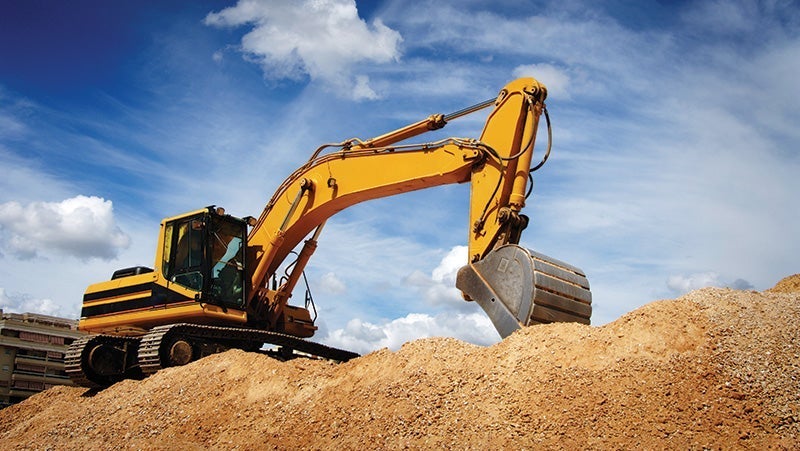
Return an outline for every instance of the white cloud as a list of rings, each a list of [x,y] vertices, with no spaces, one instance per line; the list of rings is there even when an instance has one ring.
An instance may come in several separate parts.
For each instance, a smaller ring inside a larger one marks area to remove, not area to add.
[[[6,114],[0,111],[0,136],[19,136],[23,134],[26,130],[24,124],[17,120],[14,116]]]
[[[29,259],[39,256],[46,256],[54,252],[73,256],[84,260],[89,258],[112,259],[130,244],[130,237],[117,226],[114,218],[112,202],[95,196],[89,197],[80,195],[60,202],[33,202],[24,206],[14,201],[0,204],[0,244],[4,250],[21,259]]]
[[[350,320],[344,328],[332,331],[322,341],[328,345],[361,353],[367,353],[382,348],[397,350],[405,343],[420,338],[443,336],[455,338],[478,345],[489,345],[499,341],[499,336],[487,316],[478,313],[468,314],[450,314],[446,313],[433,316],[427,314],[413,313],[404,317],[378,324],[367,322],[357,319]]]
[[[360,75],[355,77],[355,84],[352,90],[352,97],[355,99],[375,99],[379,98],[378,94],[369,86],[369,77],[365,75]]]
[[[632,85],[649,86],[641,77],[645,69],[664,61],[664,53],[671,44],[668,34],[646,28],[638,32],[624,27],[605,13],[601,4],[587,3],[580,5],[581,13],[573,14],[560,4],[552,8],[544,7],[527,14],[490,4],[464,5],[458,2],[434,2],[426,6],[426,15],[405,15],[406,1],[393,1],[384,13],[386,17],[392,16],[401,23],[400,29],[407,38],[408,53],[433,49],[444,54],[491,61],[491,70],[506,69],[508,63],[522,59],[533,62],[545,60],[554,67],[568,67],[575,91],[598,93],[610,90],[617,91],[617,85],[630,89]],[[470,72],[482,69],[480,64],[469,64]],[[531,45],[519,45],[527,41]]]
[[[345,282],[338,278],[334,272],[328,272],[321,277],[320,282],[320,287],[322,291],[328,294],[342,294],[346,292],[347,288]]]
[[[440,263],[432,272],[432,281],[443,283],[454,286],[458,270],[468,262],[468,246],[454,246],[445,256]]]
[[[453,247],[442,259],[439,264],[432,271],[429,276],[418,270],[413,271],[404,281],[420,289],[424,298],[429,305],[436,306],[442,305],[450,309],[458,309],[464,311],[472,311],[474,305],[464,300],[460,291],[454,286],[458,270],[468,262],[468,247],[459,245]]]
[[[667,285],[669,289],[681,294],[694,290],[706,287],[718,287],[722,286],[718,273],[712,272],[703,272],[686,275],[674,275],[669,277],[667,281]]]
[[[683,19],[690,25],[700,28],[706,31],[727,35],[732,35],[750,32],[758,29],[758,18],[759,14],[757,2],[721,0],[713,0],[689,5],[682,15]]]
[[[9,295],[4,288],[0,287],[0,310],[17,313],[36,313],[53,316],[58,316],[62,314],[62,309],[57,303],[50,299],[34,299],[24,295]]]
[[[0,137],[5,138],[13,138],[18,139],[30,132],[29,127],[18,117],[29,113],[32,106],[31,102],[22,98],[16,98],[5,91],[2,85],[0,85]]]
[[[694,273],[686,275],[673,275],[668,278],[667,283],[668,288],[678,295],[681,295],[693,290],[708,287],[727,287],[741,290],[754,288],[750,283],[743,279],[736,279],[731,282],[725,282],[719,274],[712,271],[706,272]]]
[[[248,24],[254,28],[242,38],[241,47],[246,56],[260,64],[267,78],[300,80],[307,75],[313,80],[318,80],[334,91],[344,90],[353,99],[373,99],[379,97],[369,86],[369,79],[363,74],[354,74],[354,66],[367,63],[385,63],[397,60],[400,56],[399,45],[402,39],[398,32],[387,27],[378,18],[369,24],[359,17],[355,2],[351,0],[264,1],[250,0],[240,0],[236,5],[208,15],[205,20],[205,24],[220,27],[236,27]]]
[[[28,161],[24,158],[13,154],[13,152],[5,148],[0,143],[0,167],[3,171],[3,175],[0,179],[0,202],[14,199],[20,202],[29,202],[37,199],[66,197],[72,189],[66,182],[59,180],[37,167],[35,162]],[[30,183],[34,179],[37,183]]]

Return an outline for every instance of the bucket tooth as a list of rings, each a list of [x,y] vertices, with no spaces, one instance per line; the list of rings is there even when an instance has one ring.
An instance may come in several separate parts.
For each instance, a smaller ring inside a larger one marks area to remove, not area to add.
[[[520,328],[534,324],[557,322],[576,322],[589,325],[591,314],[591,294],[588,281],[583,271],[571,265],[514,244],[508,244],[489,252],[484,259],[461,268],[458,273],[456,285],[468,299],[476,301],[489,316],[500,335],[504,338]]]

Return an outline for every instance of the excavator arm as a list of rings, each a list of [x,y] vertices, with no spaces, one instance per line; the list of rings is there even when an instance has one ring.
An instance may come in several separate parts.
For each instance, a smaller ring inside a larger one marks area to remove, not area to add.
[[[546,97],[546,88],[531,77],[510,82],[494,99],[448,116],[436,115],[397,130],[366,141],[354,139],[335,145],[325,145],[282,183],[254,225],[248,236],[248,315],[267,321],[270,328],[307,336],[313,333],[313,329],[298,333],[302,329],[291,325],[292,315],[286,313],[288,299],[316,245],[317,239],[326,220],[336,213],[360,202],[442,185],[469,182],[471,186],[470,202],[469,263],[459,276],[465,298],[477,300],[488,313],[502,335],[532,322],[530,312],[524,312],[522,320],[509,322],[507,308],[496,309],[496,301],[512,304],[512,317],[520,317],[520,302],[501,300],[487,273],[506,280],[502,273],[519,266],[489,269],[486,265],[493,253],[507,245],[516,245],[528,219],[520,213],[525,204],[536,133]],[[404,140],[444,126],[450,120],[486,106],[494,106],[479,139],[451,138],[424,144],[399,144]],[[279,287],[268,287],[267,283],[296,246],[311,233],[285,281]],[[587,306],[588,284],[578,276],[569,279],[584,285],[586,293],[577,303]],[[518,283],[531,283],[528,287],[516,286],[513,291],[531,291],[536,281],[523,279]],[[535,269],[528,275],[528,279],[535,279]],[[518,295],[503,293],[506,298]],[[324,152],[330,146],[336,150]]]

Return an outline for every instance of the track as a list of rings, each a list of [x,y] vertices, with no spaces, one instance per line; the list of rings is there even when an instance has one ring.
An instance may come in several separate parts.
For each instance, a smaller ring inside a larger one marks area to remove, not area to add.
[[[65,371],[74,384],[86,387],[96,387],[97,385],[91,381],[83,369],[81,356],[83,350],[87,348],[88,343],[93,340],[96,336],[87,336],[75,340],[69,347],[65,356]]]
[[[174,342],[181,340],[191,343],[195,352],[200,352],[200,357],[233,348],[255,350],[265,343],[327,359],[343,362],[359,356],[359,354],[308,341],[289,335],[261,330],[184,324],[173,324],[154,328],[142,338],[139,353],[139,366],[145,375],[153,374],[164,367],[170,366],[169,351]]]
[[[65,359],[65,369],[71,380],[78,385],[91,388],[107,387],[123,379],[130,378],[139,379],[154,373],[165,367],[182,365],[211,354],[222,352],[228,349],[259,350],[264,343],[279,346],[283,357],[292,357],[294,351],[326,359],[344,362],[360,355],[356,353],[331,347],[284,334],[260,330],[197,325],[182,323],[155,327],[142,337],[119,337],[104,335],[96,335],[79,338],[69,347]]]
[[[102,388],[127,378],[138,379],[143,375],[134,361],[139,345],[139,337],[120,337],[105,335],[90,335],[76,340],[70,345],[65,356],[65,372],[76,385],[92,388]]]

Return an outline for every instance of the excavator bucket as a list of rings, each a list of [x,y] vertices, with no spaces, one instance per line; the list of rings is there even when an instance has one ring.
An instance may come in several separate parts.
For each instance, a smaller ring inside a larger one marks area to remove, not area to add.
[[[489,316],[495,327],[503,338],[522,327],[535,324],[557,322],[574,322],[589,324],[591,313],[591,294],[588,281],[583,271],[573,266],[514,244],[507,244],[489,252],[485,258],[461,268],[458,273],[456,284],[468,300],[475,300]]]

